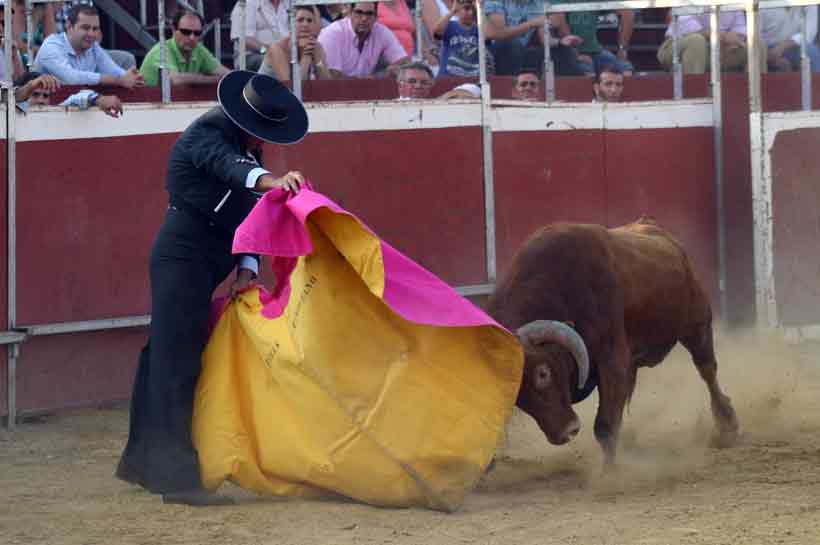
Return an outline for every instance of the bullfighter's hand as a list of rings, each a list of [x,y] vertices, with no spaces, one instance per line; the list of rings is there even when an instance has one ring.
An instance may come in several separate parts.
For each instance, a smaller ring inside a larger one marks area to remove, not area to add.
[[[298,193],[304,183],[304,176],[298,171],[291,171],[286,174],[277,180],[276,187],[280,187],[286,190],[294,193]]]
[[[259,177],[254,188],[256,191],[265,192],[275,188],[281,188],[294,193],[298,193],[304,183],[304,177],[299,171],[292,171],[279,178],[275,178],[269,174],[265,174]]]
[[[255,274],[249,269],[240,268],[237,273],[237,277],[230,287],[230,295],[231,299],[236,299],[237,296],[251,287],[255,284]]]

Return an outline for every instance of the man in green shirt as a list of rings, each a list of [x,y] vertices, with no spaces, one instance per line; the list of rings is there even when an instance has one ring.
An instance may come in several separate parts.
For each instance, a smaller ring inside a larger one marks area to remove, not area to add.
[[[626,55],[626,48],[631,37],[634,14],[627,10],[618,12],[621,18],[621,22],[619,34],[619,48],[617,56],[604,48],[597,39],[598,23],[598,12],[587,12],[555,13],[551,18],[551,23],[557,27],[559,38],[574,36],[581,40],[577,46],[578,54],[578,63],[587,74],[593,75],[601,71],[605,66],[614,65],[627,76],[632,74],[633,68]],[[587,0],[557,0],[554,4],[563,3],[567,4],[583,2]]]
[[[203,25],[203,19],[198,13],[187,10],[181,10],[172,18],[173,38],[166,40],[166,63],[172,85],[207,85],[217,83],[221,77],[230,71],[217,60],[200,41]],[[140,69],[146,85],[160,85],[160,45],[158,42],[146,55]]]

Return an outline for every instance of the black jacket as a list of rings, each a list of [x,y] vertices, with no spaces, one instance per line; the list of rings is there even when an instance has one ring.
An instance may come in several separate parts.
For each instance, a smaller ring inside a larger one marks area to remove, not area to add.
[[[218,105],[193,122],[180,136],[173,147],[169,161],[166,182],[171,204],[193,213],[200,213],[204,220],[213,222],[231,236],[257,202],[257,196],[245,186],[247,176],[251,170],[261,166],[248,157],[243,141],[244,132],[229,119]]]

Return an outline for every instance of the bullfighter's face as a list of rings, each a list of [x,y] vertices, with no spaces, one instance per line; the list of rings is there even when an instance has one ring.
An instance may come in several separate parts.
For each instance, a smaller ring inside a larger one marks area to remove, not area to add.
[[[559,445],[569,442],[580,430],[580,420],[572,408],[570,385],[576,365],[571,355],[564,349],[553,343],[524,346],[525,357],[524,374],[516,405],[532,417],[540,427],[550,443]]]

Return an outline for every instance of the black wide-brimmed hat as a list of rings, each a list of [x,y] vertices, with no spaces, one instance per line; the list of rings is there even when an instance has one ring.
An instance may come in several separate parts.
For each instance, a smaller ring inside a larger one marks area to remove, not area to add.
[[[229,73],[220,80],[217,93],[220,105],[230,119],[241,128],[252,135],[268,142],[280,144],[290,144],[300,141],[308,131],[308,119],[303,103],[285,86],[273,77],[248,71],[237,70]]]

